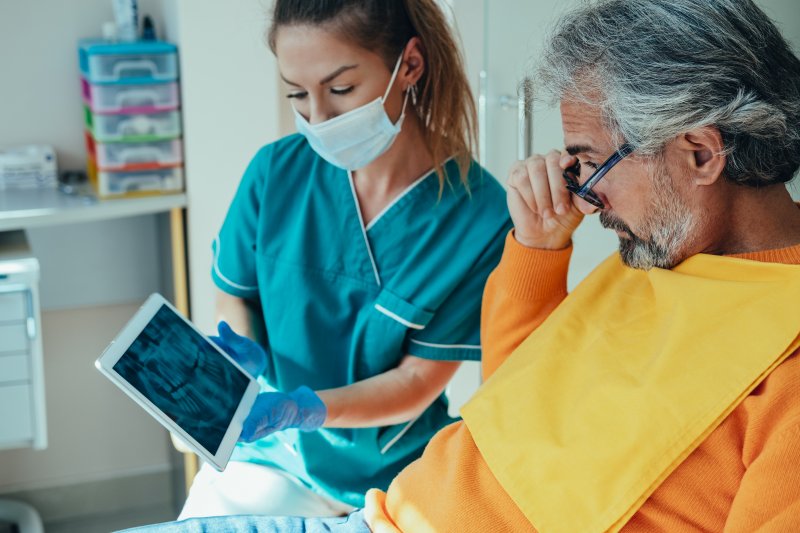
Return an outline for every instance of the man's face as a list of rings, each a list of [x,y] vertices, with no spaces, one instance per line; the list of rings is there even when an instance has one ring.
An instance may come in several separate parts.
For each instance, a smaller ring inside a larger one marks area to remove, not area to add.
[[[605,205],[599,216],[603,226],[616,232],[620,241],[620,252],[623,262],[629,266],[642,269],[673,267],[691,255],[690,248],[698,217],[693,214],[678,184],[683,173],[670,159],[670,150],[665,150],[663,155],[654,159],[639,157],[635,152],[615,165],[597,184],[593,189]],[[566,149],[578,158],[581,164],[581,183],[590,177],[593,171],[619,148],[613,141],[610,133],[603,123],[599,110],[585,103],[567,100],[560,104]],[[595,208],[579,199],[581,211],[590,212]]]

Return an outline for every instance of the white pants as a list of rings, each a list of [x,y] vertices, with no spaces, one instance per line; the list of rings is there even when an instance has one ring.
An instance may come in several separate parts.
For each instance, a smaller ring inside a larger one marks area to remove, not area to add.
[[[284,471],[271,467],[245,462],[231,461],[223,472],[219,472],[207,464],[203,465],[193,482],[188,497],[177,520],[199,517],[247,514],[275,516],[328,517],[345,515],[356,509],[346,503],[320,495],[307,488],[298,480]]]

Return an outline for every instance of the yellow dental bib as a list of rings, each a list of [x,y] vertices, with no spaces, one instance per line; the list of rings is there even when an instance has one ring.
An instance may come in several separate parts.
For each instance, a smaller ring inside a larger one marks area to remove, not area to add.
[[[616,253],[592,272],[515,351],[461,411],[465,422],[490,470],[527,518],[541,532],[587,533],[619,530],[663,481],[772,370],[800,346],[796,304],[800,299],[800,266],[767,263],[700,254],[671,270],[656,269],[646,272],[624,267]]]

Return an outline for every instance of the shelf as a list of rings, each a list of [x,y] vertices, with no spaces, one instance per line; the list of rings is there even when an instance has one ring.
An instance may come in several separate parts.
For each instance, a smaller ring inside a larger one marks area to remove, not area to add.
[[[55,188],[38,189],[0,190],[0,231],[105,220],[124,217],[157,213],[169,211],[174,208],[184,208],[188,202],[184,193],[125,199],[101,200],[90,194],[66,194]]]

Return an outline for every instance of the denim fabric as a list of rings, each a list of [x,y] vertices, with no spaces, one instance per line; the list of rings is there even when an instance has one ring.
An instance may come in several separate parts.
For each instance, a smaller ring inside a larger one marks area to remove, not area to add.
[[[169,522],[125,530],[126,532],[151,533],[229,533],[235,532],[258,533],[323,533],[327,532],[346,533],[369,533],[370,530],[364,519],[363,510],[358,510],[345,517],[313,518],[293,517],[277,517],[246,515],[193,518],[178,522]]]

